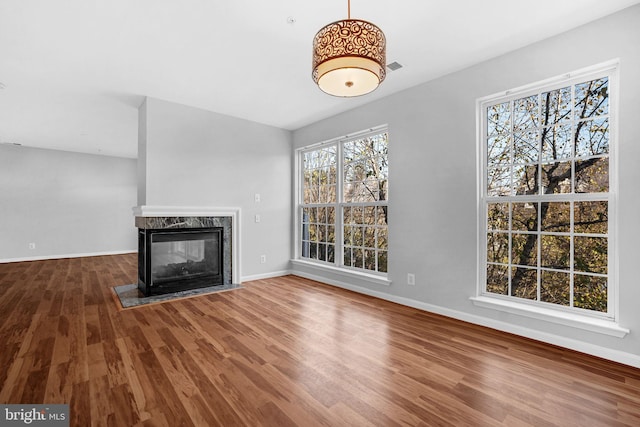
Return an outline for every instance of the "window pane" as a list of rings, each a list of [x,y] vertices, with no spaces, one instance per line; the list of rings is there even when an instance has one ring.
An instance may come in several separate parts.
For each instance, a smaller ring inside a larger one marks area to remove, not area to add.
[[[313,175],[311,171],[307,170],[304,171],[303,183],[305,190],[306,194],[306,190],[310,189],[315,183],[313,181]],[[306,203],[306,199],[305,197],[305,201]]]
[[[512,203],[512,230],[529,231],[537,231],[538,217],[538,203]]]
[[[575,192],[578,193],[590,193],[609,192],[609,162],[608,158],[594,158],[588,160],[580,161],[576,161],[575,166],[576,173]]]
[[[364,222],[364,211],[363,207],[359,206],[354,206],[356,207],[352,207],[351,211],[352,215],[352,223],[357,224],[363,224]]]
[[[537,162],[539,158],[539,132],[536,130],[529,130],[524,132],[514,134],[513,144],[514,144],[513,150],[514,156],[513,163],[521,163],[519,164]]]
[[[607,238],[580,236],[574,237],[574,270],[582,272],[590,272],[607,274],[607,262],[608,242]]]
[[[388,224],[387,214],[388,212],[388,207],[386,206],[379,206],[377,209],[377,224],[387,226]]]
[[[542,202],[541,205],[542,231],[553,232],[570,232],[570,218],[571,214],[569,202]]]
[[[487,276],[486,291],[488,292],[505,295],[508,295],[508,267],[503,265],[498,265],[488,264],[487,267]]]
[[[543,136],[542,161],[545,162],[570,158],[572,154],[572,129],[571,125],[558,125],[543,129]]]
[[[354,246],[362,246],[362,228],[357,226],[353,226],[349,227],[345,227],[344,235],[345,245]]]
[[[318,245],[318,259],[322,261],[326,261],[326,245],[321,243],[319,244]]]
[[[497,168],[488,170],[487,181],[487,196],[507,196],[511,194],[511,167],[506,167],[504,168]]]
[[[335,201],[335,187],[331,185],[326,184],[322,184],[319,188],[319,203],[330,203]]]
[[[543,270],[541,278],[541,301],[566,306],[570,306],[570,274]]]
[[[335,261],[335,246],[333,245],[327,245],[327,261],[331,263],[334,263]]]
[[[361,181],[365,175],[366,169],[365,163],[362,159],[358,158],[353,158],[355,159],[345,160],[344,171],[344,182],[356,182]]]
[[[302,211],[302,220],[303,224],[306,223],[308,224],[310,220],[310,212],[312,208],[303,208]]]
[[[353,230],[351,226],[344,226],[343,233],[344,244],[347,245],[352,246],[354,245],[354,241]]]
[[[322,207],[318,207],[320,208],[317,208],[317,222],[322,224],[326,224],[327,220],[326,215],[326,208]]]
[[[487,262],[503,263],[505,264],[509,262],[509,257],[508,259],[509,252],[508,241],[509,235],[506,233],[488,233],[487,238]]]
[[[574,306],[580,308],[602,312],[607,312],[607,279],[604,277],[599,277],[576,274],[574,277]]]
[[[353,261],[352,253],[352,249],[350,248],[345,248],[344,251],[344,265],[348,267],[352,266],[352,259]]]
[[[579,84],[575,86],[576,90],[575,98],[576,102],[575,109],[575,115],[577,119],[609,114],[608,91],[608,78],[603,78]]]
[[[514,130],[519,131],[535,127],[538,125],[538,95],[535,95],[519,99],[514,101]]]
[[[327,226],[323,224],[317,226],[318,237],[318,241],[321,242],[326,243],[328,239]]]
[[[336,146],[331,146],[320,149],[304,153],[303,158],[303,187],[303,199],[304,203],[326,203],[335,201],[335,186],[337,165]]]
[[[363,251],[360,247],[355,249],[354,248],[352,252],[353,256],[352,265],[357,268],[364,268],[364,256]]]
[[[376,247],[380,249],[387,249],[388,243],[387,233],[388,234],[387,228],[377,228],[376,231]]]
[[[512,263],[518,265],[537,266],[538,240],[538,234],[519,234],[513,233],[511,239],[511,243]]]
[[[364,236],[364,247],[369,248],[374,248],[376,247],[375,236],[375,228],[373,227],[365,227],[363,228]]]
[[[344,207],[342,211],[343,213],[343,221],[345,224],[349,224],[353,223],[352,217],[351,214],[351,208],[349,207]]]
[[[330,243],[335,243],[335,227],[331,225],[327,227],[327,233],[328,237],[327,242]]]
[[[304,188],[304,203],[310,204],[313,203],[319,203],[320,201],[320,191],[318,186],[310,186]]]
[[[317,208],[313,207],[315,208],[308,208],[309,216],[309,222],[312,223],[317,223],[318,217],[317,212]]]
[[[512,296],[533,300],[537,300],[537,270],[524,268],[512,268],[511,271],[512,275],[511,280],[511,288]]]
[[[489,167],[506,166],[510,164],[510,151],[511,139],[508,135],[500,134],[488,138],[487,143],[487,163]]]
[[[302,240],[301,255],[305,258],[309,258],[310,256],[310,242],[307,240]]]
[[[564,88],[548,92],[542,93],[542,123],[545,125],[553,124],[570,119],[571,117],[571,87],[566,87]]]
[[[543,267],[555,269],[569,269],[571,248],[570,245],[570,236],[541,235],[541,266]]]
[[[379,201],[388,199],[388,186],[387,139],[386,134],[382,134],[344,143],[344,178],[345,185],[344,202],[356,202]]]
[[[375,251],[371,250],[365,250],[363,251],[364,257],[364,268],[368,270],[375,271],[376,271],[376,263],[377,259]]]
[[[510,103],[508,102],[488,107],[487,112],[487,129],[488,135],[494,135],[508,133],[510,132]]]
[[[577,127],[576,148],[576,157],[586,157],[604,154],[608,154],[609,150],[609,119],[594,119],[580,122]]]
[[[608,234],[608,202],[604,201],[589,201],[587,202],[576,202],[574,209],[574,229],[576,233]]]
[[[368,184],[367,182],[355,182],[345,186],[344,200],[347,202],[351,202],[355,203],[362,202],[370,202],[378,200],[379,194],[376,187]]]
[[[488,223],[487,225],[489,230],[509,230],[509,203],[490,203],[487,208],[488,216]]]
[[[374,206],[367,206],[365,207],[364,208],[364,224],[375,224],[376,222],[376,207]]]
[[[531,165],[529,166],[515,166],[513,172],[513,193],[516,195],[529,195],[538,193],[538,165]]]
[[[542,178],[543,194],[562,194],[571,193],[571,162],[556,162],[542,165]]]
[[[388,271],[387,268],[387,251],[378,251],[378,271],[386,273]]]
[[[336,212],[335,207],[328,207],[326,208],[327,216],[327,224],[331,226],[335,225],[336,223]]]

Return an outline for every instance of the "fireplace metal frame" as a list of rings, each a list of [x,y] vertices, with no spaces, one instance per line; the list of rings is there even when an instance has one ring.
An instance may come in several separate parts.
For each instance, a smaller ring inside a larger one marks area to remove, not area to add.
[[[207,227],[205,228],[157,228],[153,229],[141,228],[138,229],[138,290],[145,296],[168,293],[183,290],[193,289],[224,284],[224,255],[223,244],[224,227]],[[160,234],[173,233],[177,234],[184,233],[204,233],[211,232],[218,233],[219,248],[218,253],[218,262],[220,273],[211,283],[195,283],[186,281],[182,286],[173,282],[170,284],[158,284],[154,283],[151,270],[152,268],[151,262],[146,261],[151,258],[152,239],[154,235]]]

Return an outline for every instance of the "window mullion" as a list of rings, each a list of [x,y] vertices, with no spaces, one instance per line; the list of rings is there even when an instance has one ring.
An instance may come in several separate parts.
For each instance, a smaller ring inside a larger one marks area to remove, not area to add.
[[[340,142],[336,144],[337,146],[336,189],[335,212],[335,237],[336,235],[335,250],[336,256],[335,265],[340,266],[344,266],[344,235],[343,212],[344,202],[343,204],[344,190],[344,158],[343,143]]]

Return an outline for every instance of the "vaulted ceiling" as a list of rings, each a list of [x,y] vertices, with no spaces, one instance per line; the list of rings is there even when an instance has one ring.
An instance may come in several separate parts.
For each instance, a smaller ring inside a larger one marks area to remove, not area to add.
[[[374,22],[384,31],[387,39],[387,63],[398,62],[404,67],[389,73],[383,85],[370,95],[351,99],[334,98],[321,92],[311,80],[311,47],[313,35],[324,25],[347,16],[347,0],[304,1],[300,0],[63,0],[0,0],[0,143],[129,157],[137,156],[137,109],[146,95],[291,130],[554,35],[635,4],[640,0],[446,0],[406,0],[400,1],[352,0],[350,16]]]

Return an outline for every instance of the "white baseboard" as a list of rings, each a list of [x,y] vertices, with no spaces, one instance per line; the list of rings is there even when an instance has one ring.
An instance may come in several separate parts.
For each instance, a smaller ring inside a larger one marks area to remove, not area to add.
[[[132,253],[136,253],[138,249],[128,249],[130,250],[108,251],[104,252],[84,253],[69,254],[53,255],[48,255],[28,257],[14,258],[4,259],[0,259],[0,263],[4,263],[21,262],[30,261],[49,260],[56,259],[73,258],[88,257],[97,256],[118,255]]]
[[[292,274],[292,272],[288,270],[282,270],[284,271],[279,271],[259,274],[247,276],[242,276],[241,279],[242,282],[246,282],[256,280],[266,279],[270,278],[279,277],[287,275]]]
[[[408,298],[396,296],[386,293],[348,284],[307,273],[293,270],[292,274],[338,287],[425,311],[505,332],[510,333],[594,356],[631,366],[640,368],[640,355],[624,352],[556,335],[527,328],[501,321],[458,311],[426,303]]]

